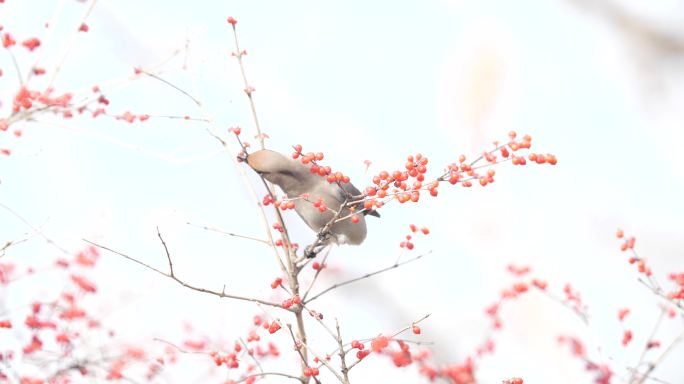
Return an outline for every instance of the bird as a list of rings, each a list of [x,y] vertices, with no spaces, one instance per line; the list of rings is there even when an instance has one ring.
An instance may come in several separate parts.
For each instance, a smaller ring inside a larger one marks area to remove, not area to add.
[[[347,201],[351,201],[352,197],[361,197],[361,192],[351,183],[338,182],[329,183],[327,179],[314,172],[300,161],[272,150],[262,149],[246,155],[246,163],[258,174],[266,180],[276,185],[290,198],[294,198],[304,195],[308,195],[308,199],[294,199],[295,210],[305,223],[320,236],[326,236],[325,245],[330,242],[340,244],[360,245],[365,239],[367,235],[367,229],[364,216],[369,215],[380,217],[379,213],[375,210],[363,210],[363,203],[358,203],[354,210],[364,212],[356,216],[359,222],[353,222],[349,216],[352,212],[349,208],[344,208],[339,218],[348,217],[330,226],[329,233],[320,233],[335,216],[335,212]],[[322,212],[312,203],[320,198],[329,209]]]

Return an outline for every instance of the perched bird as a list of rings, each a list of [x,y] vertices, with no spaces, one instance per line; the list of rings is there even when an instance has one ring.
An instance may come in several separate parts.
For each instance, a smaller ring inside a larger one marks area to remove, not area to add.
[[[305,194],[308,195],[308,199],[294,199],[295,210],[308,226],[316,232],[320,232],[334,217],[335,213],[331,210],[338,211],[345,201],[352,201],[352,197],[361,195],[360,191],[350,183],[330,183],[325,178],[313,172],[298,160],[271,150],[260,150],[246,156],[246,161],[248,165],[266,180],[278,186],[289,198],[295,198]],[[335,223],[330,229],[329,240],[338,244],[348,244],[357,245],[362,243],[366,237],[367,231],[364,215],[380,216],[376,211],[372,210],[358,215],[359,221],[355,223],[349,218]],[[323,200],[326,207],[331,208],[322,212],[312,203],[319,198]],[[348,208],[344,208],[339,218],[348,216],[351,212]],[[360,202],[355,211],[360,211],[364,208]]]

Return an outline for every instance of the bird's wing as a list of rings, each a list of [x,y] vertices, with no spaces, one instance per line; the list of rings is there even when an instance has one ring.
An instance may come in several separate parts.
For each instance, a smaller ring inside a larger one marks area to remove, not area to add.
[[[348,197],[350,200],[363,194],[358,190],[353,184],[349,183],[342,183],[338,184],[334,183],[333,184],[336,188],[337,194],[336,198],[341,205]],[[369,211],[364,211],[364,215],[370,215],[380,217],[379,213],[374,210]],[[363,203],[359,203],[356,207],[357,211],[363,210]],[[342,188],[338,187],[341,185]]]

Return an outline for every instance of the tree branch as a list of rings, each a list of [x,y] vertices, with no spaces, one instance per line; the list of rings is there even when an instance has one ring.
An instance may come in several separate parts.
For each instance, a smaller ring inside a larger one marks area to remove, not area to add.
[[[166,253],[169,265],[170,273],[166,273],[143,262],[125,254],[102,245],[96,243],[86,239],[81,239],[84,241],[94,246],[118,255],[128,260],[136,263],[146,268],[175,281],[179,284],[189,289],[223,298],[252,302],[283,309],[280,304],[259,299],[231,294],[225,292],[225,288],[220,292],[192,285],[180,279],[174,274],[170,255],[167,248]],[[159,233],[159,238],[163,240]],[[165,243],[164,246],[166,248]]]
[[[405,332],[413,327],[414,325],[419,323],[423,321],[428,318],[431,314],[426,314],[426,315],[419,319],[413,322],[409,325],[396,332],[389,338],[393,339],[397,336]],[[348,370],[350,370],[362,361],[364,359],[359,359],[348,367]],[[347,350],[343,353],[345,354],[352,350],[351,348]],[[368,340],[373,340],[371,339],[365,339]]]
[[[335,321],[336,325],[336,335],[337,333],[336,339],[338,343],[339,349],[339,353],[344,381],[345,384],[349,384],[348,369],[346,362],[346,355],[344,351],[343,341],[341,335],[339,323],[338,319],[336,317]]]
[[[364,275],[359,277],[348,280],[343,282],[337,283],[325,289],[311,298],[304,303],[307,304],[313,301],[324,294],[334,289],[356,282],[379,274],[399,267],[401,266],[417,260],[431,253],[431,250],[425,254],[422,254],[407,260],[401,262],[397,262],[390,266]]]
[[[302,342],[298,341],[292,329],[292,324],[287,323],[286,326],[288,329],[290,335],[294,344],[294,348],[297,352],[299,355],[301,359],[301,361],[304,367],[308,366],[307,358],[306,354],[302,352],[301,343]],[[314,376],[313,378],[316,383],[320,384],[320,382],[317,377]],[[302,378],[303,382],[306,383],[306,379]]]
[[[270,246],[273,244],[267,240],[261,239],[253,237],[241,235],[225,231],[214,227],[210,227],[187,222],[186,224],[191,226],[209,231],[211,231],[234,237],[260,242]]]
[[[301,383],[305,383],[305,382],[302,378],[292,375],[283,373],[275,372],[259,372],[261,373],[252,374],[244,377],[236,382],[236,384],[242,383],[254,378],[272,376],[279,376],[284,377],[301,382]]]

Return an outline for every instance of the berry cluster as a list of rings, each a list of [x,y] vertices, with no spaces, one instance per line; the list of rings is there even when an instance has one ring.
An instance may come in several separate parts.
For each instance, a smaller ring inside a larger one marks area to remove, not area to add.
[[[298,144],[293,147],[295,151],[291,154],[293,159],[300,159],[302,164],[309,167],[311,173],[317,174],[322,177],[325,177],[329,183],[349,183],[350,178],[339,171],[333,172],[330,166],[323,166],[318,163],[324,159],[324,155],[321,151],[317,153],[309,152],[305,154],[302,151],[302,146]]]
[[[20,313],[14,313],[11,318],[0,318],[0,331],[7,329],[16,329],[16,343],[19,347],[16,351],[12,349],[0,352],[0,362],[6,367],[16,367],[15,372],[34,371],[27,368],[31,361],[42,361],[46,368],[64,364],[73,365],[73,369],[59,371],[49,382],[54,383],[63,383],[70,382],[78,377],[97,377],[97,372],[105,371],[105,378],[112,380],[124,378],[124,369],[140,370],[140,366],[147,367],[146,379],[151,380],[159,373],[165,360],[169,362],[169,352],[152,359],[145,351],[138,347],[129,345],[122,348],[110,346],[107,341],[101,342],[93,353],[104,353],[116,357],[90,362],[82,358],[82,354],[90,350],[89,346],[93,338],[113,339],[117,333],[112,329],[107,329],[88,307],[88,298],[98,294],[97,284],[88,276],[92,268],[96,266],[100,256],[97,248],[88,246],[69,258],[63,257],[56,258],[50,266],[41,268],[41,271],[51,271],[63,277],[64,288],[53,298],[33,301],[29,307],[29,312],[22,317]],[[14,282],[31,277],[36,273],[34,268],[27,268],[25,273],[21,274],[15,265],[8,263],[0,263],[0,289],[10,290]],[[16,379],[21,383],[35,383],[46,384],[45,380],[19,374]],[[0,383],[9,380],[5,371],[0,370]],[[12,348],[9,343],[3,347]]]
[[[646,265],[645,259],[638,257],[634,249],[636,238],[633,236],[629,237],[625,237],[624,230],[618,229],[615,236],[623,241],[620,248],[622,252],[631,251],[632,255],[628,260],[630,264],[636,264],[637,266],[638,272],[650,277],[652,274],[651,268]]]
[[[594,383],[601,384],[610,384],[613,377],[614,373],[607,364],[597,363],[591,360],[587,355],[586,349],[583,343],[578,338],[570,336],[559,336],[557,339],[559,344],[567,345],[570,349],[573,356],[583,361],[586,370],[595,374]]]
[[[431,232],[427,227],[423,227],[419,229],[416,225],[410,223],[410,229],[411,233],[405,236],[405,241],[400,242],[400,248],[405,248],[408,250],[413,250],[415,245],[411,240],[413,239],[413,235],[417,233],[422,233],[423,235],[427,235]]]

